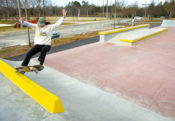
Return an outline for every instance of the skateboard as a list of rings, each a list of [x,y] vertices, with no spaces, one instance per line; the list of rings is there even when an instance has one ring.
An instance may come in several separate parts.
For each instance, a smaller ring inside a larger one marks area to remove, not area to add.
[[[19,67],[15,68],[15,72],[19,72],[20,73],[25,74],[25,72],[36,72],[34,73],[38,74],[38,72],[44,69],[44,67],[40,65],[33,65],[33,66]]]

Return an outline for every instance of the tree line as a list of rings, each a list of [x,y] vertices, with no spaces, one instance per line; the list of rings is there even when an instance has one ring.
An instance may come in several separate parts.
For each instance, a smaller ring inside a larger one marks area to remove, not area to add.
[[[68,16],[73,17],[81,16],[88,17],[92,16],[101,17],[113,17],[113,16],[115,12],[117,17],[129,17],[140,16],[145,17],[143,16],[150,17],[158,17],[165,16],[165,18],[168,14],[170,17],[175,17],[175,0],[170,0],[163,3],[164,2],[159,2],[157,5],[154,0],[149,4],[146,4],[142,6],[144,7],[139,7],[138,3],[136,2],[128,6],[124,0],[117,0],[112,3],[107,4],[105,2],[103,6],[99,6],[94,4],[90,4],[89,2],[84,0],[81,3],[77,1],[73,1],[68,3],[65,7],[66,8],[68,12]],[[27,12],[30,17],[51,16],[60,16],[62,15],[61,11],[63,7],[64,6],[59,6],[53,5],[51,0],[26,0],[27,6]],[[0,0],[0,19],[6,19],[6,20],[10,19],[14,19],[19,17],[18,7],[17,0]],[[24,0],[19,0],[21,7],[22,15],[25,16]]]

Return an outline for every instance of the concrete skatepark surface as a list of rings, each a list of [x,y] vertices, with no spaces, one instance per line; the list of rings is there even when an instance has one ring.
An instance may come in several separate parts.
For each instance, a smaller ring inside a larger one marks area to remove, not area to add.
[[[12,83],[7,78],[0,74],[1,80],[0,102],[4,105],[0,105],[0,120],[7,121],[27,121],[25,120],[34,121],[149,121],[166,121],[174,121],[164,117],[159,114],[140,106],[136,104],[132,101],[128,101],[122,98],[118,95],[106,92],[100,89],[94,85],[90,85],[81,81],[66,75],[52,68],[46,66],[44,70],[37,75],[34,73],[27,73],[26,76],[30,78],[40,85],[61,98],[66,111],[65,113],[50,114],[43,108],[33,100],[24,93]],[[21,62],[8,61],[4,61],[12,66],[20,65]],[[32,61],[33,64],[37,62]]]
[[[61,99],[65,108],[66,112],[62,113],[50,114],[43,108],[19,89],[5,77],[1,73],[0,76],[1,80],[0,93],[0,102],[4,105],[0,105],[0,120],[14,121],[12,120],[24,121],[28,120],[33,121],[98,121],[175,121],[175,92],[174,88],[175,82],[174,78],[175,68],[174,60],[175,42],[174,37],[175,28],[170,28],[168,31],[140,41],[132,47],[126,47],[108,43],[99,43],[99,42],[68,50],[47,55],[45,65],[45,69],[37,75],[34,73],[26,73],[26,76],[57,96]],[[12,61],[4,60],[5,62],[14,67],[20,65],[22,61]],[[34,58],[30,64],[35,64],[36,62]]]
[[[173,58],[174,54],[174,49],[173,42],[175,37],[174,36],[175,29],[170,29],[169,31],[142,41],[143,42],[132,47],[124,47],[118,46],[113,44],[101,43],[92,44],[87,46],[81,47],[67,51],[49,55],[47,59],[46,64],[66,74],[76,78],[80,80],[83,80],[87,83],[91,83],[99,87],[104,90],[109,92],[116,93],[120,92],[120,94],[137,102],[144,105],[149,108],[162,114],[167,116],[174,117],[175,115],[175,101],[173,72],[175,71],[173,64],[174,60]],[[60,61],[54,61],[58,59]]]
[[[81,47],[67,51],[65,51],[55,54],[48,55],[46,65],[50,66],[60,71],[65,74],[69,75],[80,80],[83,80],[87,83],[91,83],[106,91],[114,93],[119,93],[124,96],[142,104],[149,108],[154,110],[167,116],[175,116],[175,103],[174,82],[173,76],[175,72],[174,67],[174,53],[175,49],[173,45],[174,38],[172,34],[175,32],[175,29],[173,29],[163,33],[161,35],[152,37],[151,39],[145,40],[144,45],[143,43],[136,45],[132,47],[124,47],[118,46],[114,44],[100,43],[92,44],[85,47]],[[170,51],[167,53],[164,51]]]

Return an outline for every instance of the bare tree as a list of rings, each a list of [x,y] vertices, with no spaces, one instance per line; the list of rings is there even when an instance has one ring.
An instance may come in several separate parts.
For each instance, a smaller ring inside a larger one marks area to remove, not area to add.
[[[83,0],[82,3],[82,14],[86,14],[88,18],[89,14],[89,3]]]
[[[10,15],[8,2],[10,1],[6,0],[6,4],[7,12],[7,19],[9,20]]]
[[[138,9],[138,3],[136,1],[134,4],[129,7],[129,10],[132,18],[134,18],[135,14],[136,16],[136,12]]]
[[[170,3],[167,4],[166,7],[167,12],[170,12],[170,17],[173,17],[175,14],[175,0],[171,0]]]

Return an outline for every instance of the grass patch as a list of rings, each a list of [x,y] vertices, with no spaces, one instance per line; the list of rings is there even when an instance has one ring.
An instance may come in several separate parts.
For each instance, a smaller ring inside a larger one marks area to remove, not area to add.
[[[27,53],[31,48],[32,47],[26,46],[15,46],[13,47],[5,48],[0,50],[0,58],[4,58],[4,59],[20,55]],[[71,37],[57,39],[53,39],[52,42],[52,47],[61,45],[69,43],[76,41],[93,37],[98,36],[98,32],[95,32],[86,34],[75,35]],[[33,43],[32,44],[33,46]]]
[[[23,29],[19,28],[15,28],[11,26],[7,26],[9,27],[0,27],[0,32],[5,32],[9,31],[7,32],[16,31],[22,31],[27,29],[27,27],[21,28]],[[31,29],[31,28],[30,27],[30,29]]]
[[[81,34],[72,36],[72,37],[63,38],[57,39],[53,39],[52,42],[52,46],[54,46],[52,47],[61,45],[66,44],[71,42],[78,41],[84,39],[90,38],[93,37],[98,36],[98,32],[92,32],[94,33]]]
[[[23,54],[27,52],[30,48],[29,46],[13,46],[15,47],[11,47],[0,50],[0,58],[6,58],[15,56]]]
[[[71,25],[76,23],[63,23],[60,25]]]
[[[0,24],[13,24],[17,22],[16,20],[9,20],[11,21],[4,20],[0,20]]]

